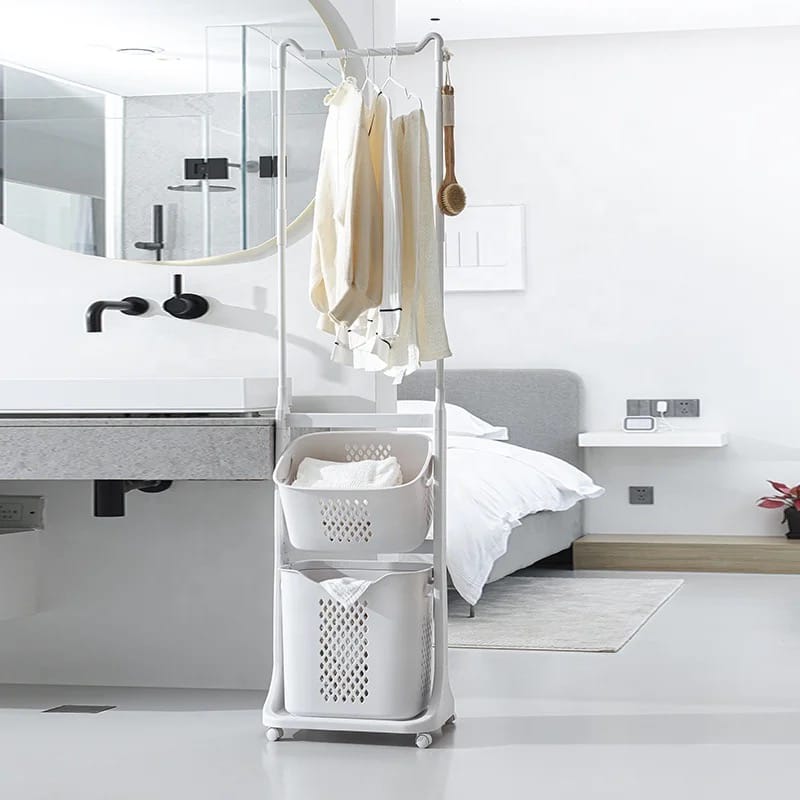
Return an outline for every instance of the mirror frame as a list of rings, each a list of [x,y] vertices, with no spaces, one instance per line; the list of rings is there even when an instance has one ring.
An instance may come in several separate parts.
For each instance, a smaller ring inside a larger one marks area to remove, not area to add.
[[[277,235],[265,242],[245,250],[228,254],[187,260],[135,262],[152,265],[183,267],[232,265],[245,263],[272,256],[277,253]],[[330,35],[336,49],[356,48],[357,44],[351,30],[339,12],[329,0],[307,0],[317,13]],[[312,231],[315,201],[313,197],[304,210],[289,223],[287,230],[287,247],[302,239]],[[347,58],[346,63],[346,71],[362,83],[366,76],[366,71],[363,60],[359,58]]]

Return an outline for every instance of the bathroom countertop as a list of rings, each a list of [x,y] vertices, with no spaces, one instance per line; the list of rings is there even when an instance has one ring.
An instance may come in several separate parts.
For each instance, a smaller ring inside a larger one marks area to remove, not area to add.
[[[274,466],[274,420],[273,416],[207,415],[187,415],[169,416],[0,416],[0,480],[96,480],[100,479],[149,480],[269,480]]]
[[[91,415],[81,416],[72,414],[68,415],[0,415],[0,427],[85,427],[174,426],[274,426],[274,412],[265,412],[257,415],[241,414],[216,414],[154,415],[150,416],[140,415],[131,416],[117,415]]]

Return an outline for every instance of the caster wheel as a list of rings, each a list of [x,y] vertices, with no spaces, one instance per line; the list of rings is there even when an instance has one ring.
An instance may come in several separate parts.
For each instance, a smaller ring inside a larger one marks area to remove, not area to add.
[[[426,749],[431,746],[433,742],[433,738],[431,734],[427,733],[422,733],[417,736],[415,742],[417,748],[422,749]]]
[[[279,728],[269,727],[266,733],[266,737],[268,741],[273,742],[279,741],[283,737],[284,733],[283,729]]]
[[[445,726],[453,726],[455,725],[456,717],[454,713],[445,723]]]

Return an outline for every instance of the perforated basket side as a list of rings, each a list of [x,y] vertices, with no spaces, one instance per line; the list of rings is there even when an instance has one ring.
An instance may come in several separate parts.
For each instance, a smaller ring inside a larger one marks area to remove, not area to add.
[[[331,599],[319,599],[320,637],[319,692],[325,704],[363,704],[369,696],[369,657],[368,646],[369,614],[366,601],[358,601],[348,608]]]
[[[369,542],[373,535],[373,527],[370,515],[368,498],[347,498],[320,496],[318,500],[321,528],[329,542],[336,544],[356,544]]]
[[[422,622],[422,633],[421,662],[422,666],[421,675],[421,693],[420,697],[421,705],[426,705],[430,697],[432,683],[433,665],[433,629],[432,608],[429,604]]]

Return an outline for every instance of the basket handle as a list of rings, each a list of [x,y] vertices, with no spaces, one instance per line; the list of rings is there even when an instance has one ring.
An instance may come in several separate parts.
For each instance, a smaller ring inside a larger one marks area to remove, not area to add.
[[[434,469],[434,465],[433,458],[431,458],[428,465],[427,471],[428,475],[425,481],[425,487],[429,488],[435,485]]]

